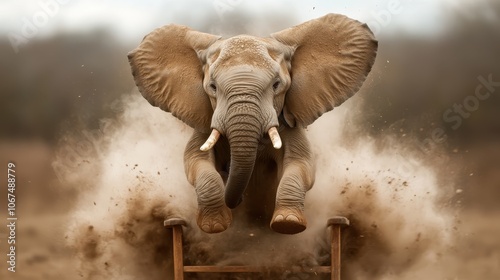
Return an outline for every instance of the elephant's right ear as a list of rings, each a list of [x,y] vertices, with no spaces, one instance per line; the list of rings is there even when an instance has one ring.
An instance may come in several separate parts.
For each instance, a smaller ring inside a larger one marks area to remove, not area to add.
[[[137,48],[128,54],[128,56],[135,82],[143,96],[154,106],[158,107],[165,111],[169,112],[190,126],[202,132],[210,132],[210,124],[213,111],[209,99],[202,86],[203,76],[202,63],[198,57],[197,52],[207,48],[221,37],[199,32],[183,26],[173,25],[168,25],[157,29],[148,34]]]
[[[338,106],[358,91],[370,71],[375,59],[378,44],[368,26],[342,15],[334,14],[329,14],[322,17],[270,35],[280,42],[293,48],[294,52],[291,61],[291,85],[286,95],[283,113],[286,121],[291,126],[306,126],[312,123],[320,116]]]

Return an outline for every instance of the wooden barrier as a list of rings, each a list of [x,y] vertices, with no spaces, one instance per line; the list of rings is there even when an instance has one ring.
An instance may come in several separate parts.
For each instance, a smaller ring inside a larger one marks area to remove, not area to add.
[[[271,270],[265,267],[251,266],[185,266],[183,261],[183,231],[182,227],[187,225],[184,220],[177,218],[172,218],[164,221],[164,226],[172,229],[173,235],[173,252],[174,274],[174,280],[184,280],[184,273],[192,272],[209,273],[259,273],[268,272]],[[307,268],[297,268],[289,269],[289,271],[296,273],[300,272],[307,273],[331,273],[331,280],[341,280],[341,234],[342,228],[349,225],[349,220],[344,217],[333,217],[327,221],[327,227],[331,228],[331,266],[318,266]]]

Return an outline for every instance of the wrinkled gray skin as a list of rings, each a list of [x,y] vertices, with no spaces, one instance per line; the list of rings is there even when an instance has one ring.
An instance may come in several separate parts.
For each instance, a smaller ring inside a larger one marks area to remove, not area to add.
[[[152,104],[174,115],[196,129],[187,145],[184,156],[185,169],[188,180],[195,188],[198,198],[198,212],[197,223],[203,231],[210,233],[222,232],[228,228],[232,220],[231,208],[238,207],[244,196],[246,212],[251,219],[271,219],[271,228],[277,232],[291,234],[303,231],[306,227],[304,212],[304,196],[314,183],[314,164],[304,128],[324,113],[339,105],[358,90],[370,70],[376,55],[377,43],[366,25],[340,15],[331,14],[273,34],[269,39],[243,35],[225,39],[209,34],[197,32],[185,27],[174,25],[165,26],[154,31],[146,37],[138,48],[128,55],[136,83],[144,97]],[[213,148],[208,151],[200,150],[214,128],[222,135]],[[267,133],[271,127],[277,127],[283,146],[279,149],[274,148]]]

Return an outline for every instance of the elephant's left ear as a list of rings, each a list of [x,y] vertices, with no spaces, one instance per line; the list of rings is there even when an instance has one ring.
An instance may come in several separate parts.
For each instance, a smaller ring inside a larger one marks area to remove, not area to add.
[[[290,126],[308,126],[324,113],[332,110],[334,106],[338,106],[358,91],[370,71],[375,59],[378,44],[368,26],[342,15],[334,14],[329,14],[322,17],[270,35],[280,42],[295,49],[291,63],[291,74],[292,82],[286,96],[284,111],[286,121]]]
[[[210,126],[213,112],[210,101],[203,88],[203,81],[204,75],[202,62],[198,56],[198,52],[205,50],[221,37],[196,31],[187,27],[171,24],[156,29],[146,36],[138,47],[127,55],[128,56],[135,82],[143,96],[154,106],[158,107],[167,112],[171,112],[175,116],[197,130],[208,133],[211,131]]]

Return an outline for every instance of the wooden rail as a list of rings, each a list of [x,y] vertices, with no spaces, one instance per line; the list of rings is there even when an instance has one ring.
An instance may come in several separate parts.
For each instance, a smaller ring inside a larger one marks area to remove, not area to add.
[[[174,280],[184,280],[184,273],[192,272],[211,273],[256,273],[269,272],[270,268],[255,266],[185,266],[183,260],[183,231],[182,227],[187,225],[184,220],[177,218],[173,218],[164,221],[164,226],[173,230],[173,251],[174,273]],[[340,280],[341,270],[341,229],[349,225],[349,220],[344,217],[334,217],[328,220],[327,225],[331,230],[331,266],[318,266],[307,268],[294,267],[288,270],[292,272],[315,273],[331,273],[331,280]]]

